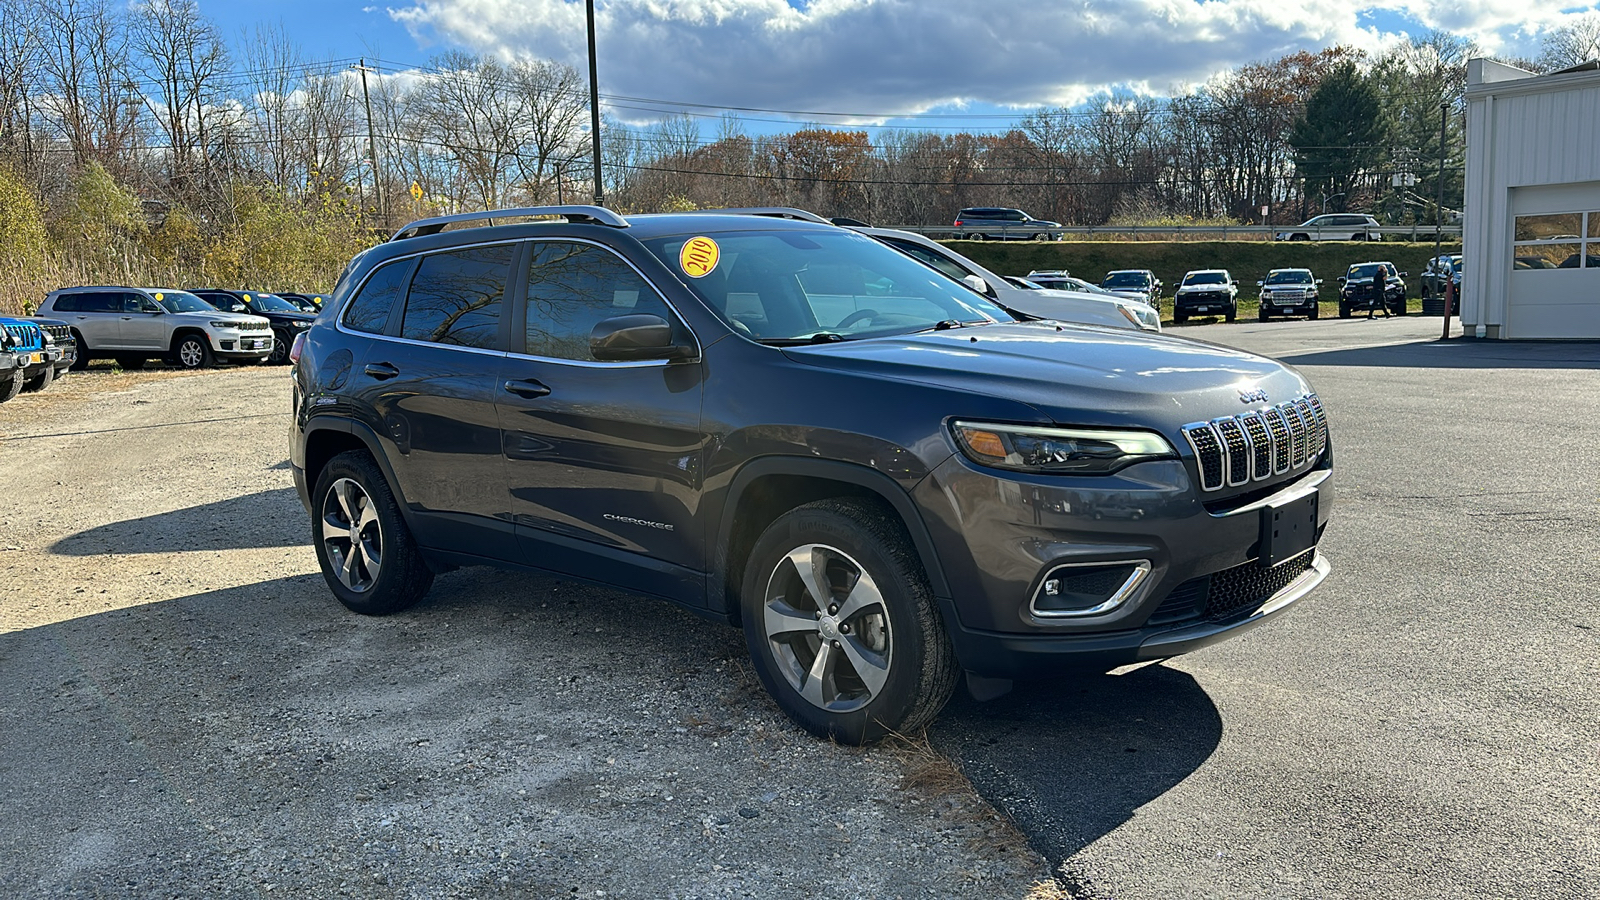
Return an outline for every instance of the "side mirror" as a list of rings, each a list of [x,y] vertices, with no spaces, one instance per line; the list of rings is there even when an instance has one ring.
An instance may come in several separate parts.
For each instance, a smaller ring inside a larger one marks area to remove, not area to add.
[[[166,312],[159,305],[151,304],[149,305],[141,305],[140,310],[143,313],[153,315],[160,315]]]
[[[1398,273],[1399,277],[1403,278],[1408,276],[1407,272],[1402,271]]]
[[[962,283],[977,292],[986,296],[992,296],[992,291],[986,281],[980,276],[973,274],[969,274],[961,278]]]
[[[1258,280],[1256,283],[1257,286],[1264,286],[1265,282],[1263,281]]]
[[[686,359],[694,356],[696,351],[692,344],[675,341],[671,324],[661,317],[647,314],[632,314],[605,319],[595,325],[590,336],[590,351],[597,361],[633,361]]]
[[[1336,279],[1341,285],[1347,282],[1346,276],[1340,276]]]
[[[1315,284],[1319,286],[1323,284],[1323,279],[1315,279]]]

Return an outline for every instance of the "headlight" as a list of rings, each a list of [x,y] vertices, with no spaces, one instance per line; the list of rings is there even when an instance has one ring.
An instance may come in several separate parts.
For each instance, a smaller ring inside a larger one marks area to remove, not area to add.
[[[1134,307],[1119,305],[1118,308],[1127,319],[1138,328],[1145,330],[1160,331],[1160,325],[1159,314],[1151,307]]]
[[[978,464],[997,468],[1042,474],[1107,474],[1141,461],[1177,457],[1173,447],[1157,433],[1141,431],[1084,429],[990,424],[958,421],[954,423],[953,430],[965,455]]]
[[[209,324],[213,327],[219,329],[239,329],[239,323],[223,321],[211,321]]]

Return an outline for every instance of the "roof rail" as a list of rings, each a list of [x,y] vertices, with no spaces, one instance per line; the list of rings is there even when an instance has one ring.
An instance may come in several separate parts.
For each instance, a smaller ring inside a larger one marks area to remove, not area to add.
[[[570,221],[581,221],[621,228],[629,227],[629,222],[622,216],[606,208],[592,205],[555,205],[549,206],[504,209],[447,215],[414,221],[395,232],[390,241],[429,235],[442,231],[446,225],[466,221],[487,220],[492,226],[495,219],[546,216],[561,216]]]
[[[751,215],[793,219],[821,224],[833,224],[826,219],[814,213],[796,208],[782,207],[746,207],[742,208],[708,209],[693,210],[694,213],[717,214],[730,214]]]

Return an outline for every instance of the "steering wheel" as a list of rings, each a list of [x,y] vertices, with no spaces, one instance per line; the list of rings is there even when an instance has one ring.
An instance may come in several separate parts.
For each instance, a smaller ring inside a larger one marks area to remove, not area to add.
[[[841,329],[848,327],[861,321],[872,319],[880,315],[878,311],[871,309],[861,309],[847,315],[833,327]]]

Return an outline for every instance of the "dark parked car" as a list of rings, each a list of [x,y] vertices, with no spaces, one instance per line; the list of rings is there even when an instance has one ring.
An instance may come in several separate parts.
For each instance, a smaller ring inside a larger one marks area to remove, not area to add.
[[[77,361],[77,344],[69,324],[63,320],[35,317],[25,320],[37,324],[44,333],[46,347],[52,350],[53,364],[49,370],[37,372],[30,377],[23,387],[25,393],[42,390],[67,373]]]
[[[962,209],[953,224],[957,231],[955,237],[973,240],[1060,240],[1063,232],[1050,230],[1061,228],[1061,223],[1035,219],[1019,209],[1009,208],[980,208]]]
[[[1319,318],[1319,287],[1321,283],[1309,269],[1298,268],[1272,269],[1263,281],[1257,283],[1260,289],[1258,300],[1258,320],[1265,322],[1275,315],[1304,315],[1311,319]]]
[[[237,291],[217,289],[200,289],[191,292],[222,311],[249,314],[264,317],[270,322],[275,340],[272,352],[266,361],[268,364],[279,365],[289,363],[289,351],[296,336],[308,329],[316,317],[303,311],[296,305],[274,294],[251,291]]]
[[[1406,287],[1403,279],[1406,273],[1398,271],[1392,262],[1368,262],[1350,266],[1347,273],[1339,278],[1341,285],[1339,305],[1340,318],[1349,318],[1355,311],[1380,309],[1380,304],[1386,306],[1391,313],[1402,316],[1406,315]]]
[[[672,600],[709,619],[742,626],[758,677],[790,717],[815,733],[854,743],[927,724],[965,674],[975,696],[995,696],[1018,677],[1163,659],[1211,644],[1277,614],[1314,589],[1329,569],[1316,547],[1330,511],[1332,463],[1324,409],[1301,374],[1249,353],[1147,332],[1015,319],[982,296],[874,239],[825,223],[713,213],[624,216],[595,206],[493,212],[494,217],[546,216],[542,221],[442,230],[487,214],[420,220],[354,259],[294,354],[291,465],[322,571],[333,595],[355,612],[383,615],[418,603],[441,571],[482,564],[547,571]]]
[[[1116,270],[1107,273],[1099,286],[1118,295],[1138,298],[1153,306],[1160,302],[1162,283],[1154,274],[1152,270]]]
[[[1182,323],[1193,315],[1222,315],[1228,323],[1236,320],[1238,286],[1227,269],[1193,270],[1185,274],[1174,295],[1174,323]]]

